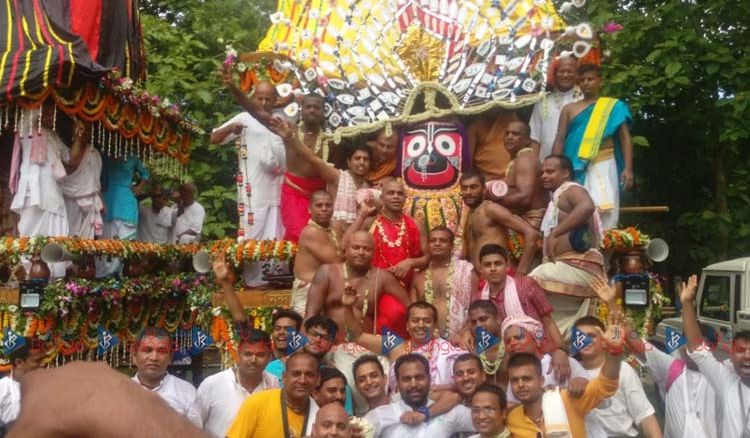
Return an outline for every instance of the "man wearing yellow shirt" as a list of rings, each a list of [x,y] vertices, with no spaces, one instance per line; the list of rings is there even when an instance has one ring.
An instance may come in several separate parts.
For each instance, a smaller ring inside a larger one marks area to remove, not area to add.
[[[311,396],[320,379],[318,358],[304,351],[300,351],[290,356],[286,363],[286,369],[282,375],[283,389],[274,389],[261,392],[250,396],[243,403],[232,425],[227,433],[227,438],[300,438],[311,433],[312,427],[318,408]]]
[[[541,434],[546,435],[544,415],[542,408],[542,397],[544,390],[544,377],[540,360],[537,356],[529,353],[517,353],[510,358],[508,365],[508,378],[514,394],[521,403],[508,413],[507,424],[514,438],[535,438]],[[565,389],[560,391],[572,438],[586,438],[584,417],[605,399],[614,395],[618,388],[621,357],[624,351],[624,344],[619,325],[612,323],[603,337],[608,353],[599,376],[589,382],[581,398],[572,398]]]

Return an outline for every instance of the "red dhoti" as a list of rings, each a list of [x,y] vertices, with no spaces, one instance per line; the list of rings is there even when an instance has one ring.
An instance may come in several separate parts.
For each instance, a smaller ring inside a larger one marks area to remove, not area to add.
[[[421,249],[419,228],[414,220],[409,216],[404,214],[401,221],[394,223],[380,214],[376,219],[371,230],[375,240],[373,259],[373,265],[382,269],[387,269],[406,259],[421,257]],[[380,296],[378,304],[378,312],[376,320],[376,329],[379,334],[383,326],[387,327],[403,338],[407,338],[406,325],[406,307],[392,295],[387,293]],[[413,275],[410,271],[404,279],[399,279],[408,292]]]
[[[310,197],[316,190],[324,190],[326,187],[326,182],[320,178],[311,178],[303,177],[287,172],[284,175],[284,180],[281,189],[281,197],[280,202],[281,216],[285,231],[284,239],[295,242],[299,240],[300,233],[307,224],[310,218],[310,214],[308,210]]]

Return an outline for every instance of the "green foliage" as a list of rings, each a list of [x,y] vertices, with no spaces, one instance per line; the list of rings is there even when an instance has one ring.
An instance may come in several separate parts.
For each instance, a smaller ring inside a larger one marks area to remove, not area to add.
[[[224,58],[225,44],[231,44],[240,52],[254,51],[269,25],[268,14],[274,11],[275,2],[268,0],[146,0],[141,3],[141,9],[148,63],[148,89],[181,105],[208,133],[241,110],[223,89],[215,73]],[[199,187],[199,202],[206,208],[207,214],[203,235],[211,239],[235,235],[237,226],[236,191],[233,177],[236,172],[237,160],[235,150],[231,145],[223,146],[209,145],[209,134],[194,139],[188,175]]]
[[[750,123],[748,80],[750,69],[750,2],[740,0],[666,1],[638,0],[595,0],[589,2],[588,11],[595,25],[615,21],[625,26],[622,32],[604,37],[605,49],[612,53],[604,63],[608,94],[624,98],[632,107],[635,119],[634,142],[639,145],[651,144],[650,148],[637,147],[635,165],[639,186],[637,192],[625,199],[627,204],[670,205],[670,214],[639,217],[623,216],[622,220],[627,223],[639,218],[641,227],[650,234],[667,238],[673,249],[669,262],[674,272],[688,272],[720,258],[750,256]]]

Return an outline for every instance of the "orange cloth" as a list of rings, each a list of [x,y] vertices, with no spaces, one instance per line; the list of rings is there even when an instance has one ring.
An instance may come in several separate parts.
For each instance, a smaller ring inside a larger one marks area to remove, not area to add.
[[[484,174],[488,180],[499,179],[503,178],[507,167],[511,160],[510,155],[504,145],[505,130],[510,122],[520,118],[512,111],[502,111],[495,117],[489,117],[483,116],[471,122],[467,129],[467,133],[474,169]]]
[[[396,160],[395,158],[382,164],[377,168],[368,172],[366,179],[371,185],[375,185],[379,181],[384,178],[395,174],[396,166]]]
[[[586,438],[585,423],[585,415],[595,408],[605,399],[615,394],[619,385],[619,380],[610,380],[600,374],[598,377],[590,381],[585,390],[584,394],[579,398],[571,398],[566,390],[562,390],[561,393],[572,435],[572,438]],[[533,421],[525,414],[523,405],[518,405],[509,411],[506,422],[507,427],[515,438],[536,438],[541,431]]]

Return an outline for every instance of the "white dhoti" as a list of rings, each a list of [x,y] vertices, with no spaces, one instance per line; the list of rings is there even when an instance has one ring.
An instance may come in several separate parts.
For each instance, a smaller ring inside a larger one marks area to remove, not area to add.
[[[102,222],[100,210],[102,205],[101,200],[98,196],[90,197],[85,200],[66,198],[65,202],[71,236],[78,237],[82,239],[93,239],[102,233]],[[84,205],[80,205],[83,201]]]
[[[69,225],[65,213],[45,210],[35,205],[22,208],[14,211],[19,215],[18,229],[19,231],[19,236],[67,236],[69,232]]]
[[[300,315],[304,318],[305,316],[306,305],[307,301],[309,288],[311,284],[300,280],[295,277],[291,294],[291,308]]]
[[[280,239],[284,234],[284,229],[279,206],[265,206],[267,207],[252,208],[253,220],[253,224],[246,229],[244,238],[238,239],[242,241],[251,240]],[[288,265],[278,266],[283,264],[270,260],[259,262],[246,264],[243,268],[243,279],[246,286],[253,287],[258,287],[267,283],[262,280],[262,276],[267,273],[276,274],[288,272]]]
[[[103,202],[99,194],[101,189],[100,180],[102,165],[101,156],[96,149],[89,145],[86,150],[79,166],[62,180],[61,187],[65,202],[70,231],[70,235],[85,239],[93,239],[98,235],[102,234],[103,223],[101,213]]]
[[[617,228],[619,217],[619,179],[614,151],[613,149],[606,149],[600,151],[598,155],[592,160],[586,170],[584,186],[588,191],[598,210],[601,218],[603,229],[610,229]]]

